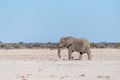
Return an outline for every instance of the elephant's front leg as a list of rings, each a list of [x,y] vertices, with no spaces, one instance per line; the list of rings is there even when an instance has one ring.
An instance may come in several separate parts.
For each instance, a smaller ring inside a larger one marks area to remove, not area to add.
[[[72,50],[70,49],[68,49],[68,57],[70,61],[72,59],[71,54],[72,56]]]

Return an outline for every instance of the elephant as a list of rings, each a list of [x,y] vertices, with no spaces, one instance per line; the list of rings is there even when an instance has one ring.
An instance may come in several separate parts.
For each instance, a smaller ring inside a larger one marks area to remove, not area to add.
[[[75,38],[71,36],[67,36],[69,37],[62,37],[59,42],[58,45],[58,57],[61,58],[60,52],[61,54],[61,49],[62,47],[66,47],[68,50],[68,58],[70,61],[73,57],[71,55],[74,51],[79,52],[79,60],[83,59],[82,58],[83,53],[87,53],[88,57],[88,60],[91,60],[91,55],[90,44],[88,40],[84,38]]]

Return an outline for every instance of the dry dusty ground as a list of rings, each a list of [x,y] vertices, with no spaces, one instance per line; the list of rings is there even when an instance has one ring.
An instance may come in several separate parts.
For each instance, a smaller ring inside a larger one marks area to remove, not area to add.
[[[41,49],[23,49],[19,50],[0,50],[0,80],[120,80],[120,49],[92,49],[92,60],[88,61],[87,59],[87,55],[85,54],[84,53],[82,61],[76,60],[78,57],[78,53],[73,53],[75,60],[73,60],[69,61],[67,55],[67,50],[62,50],[62,59],[59,59],[57,56],[57,50]]]

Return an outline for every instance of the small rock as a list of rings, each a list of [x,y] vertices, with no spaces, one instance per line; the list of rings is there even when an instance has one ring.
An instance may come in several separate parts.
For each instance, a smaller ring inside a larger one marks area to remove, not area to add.
[[[86,74],[83,74],[79,75],[79,77],[84,77],[85,75]]]

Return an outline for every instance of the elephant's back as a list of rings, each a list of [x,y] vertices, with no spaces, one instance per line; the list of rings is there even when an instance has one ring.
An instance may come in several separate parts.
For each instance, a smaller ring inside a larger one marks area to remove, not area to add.
[[[80,42],[78,43],[83,43],[84,46],[89,47],[90,47],[90,45],[89,41],[85,38],[78,38],[80,39],[76,39]]]

